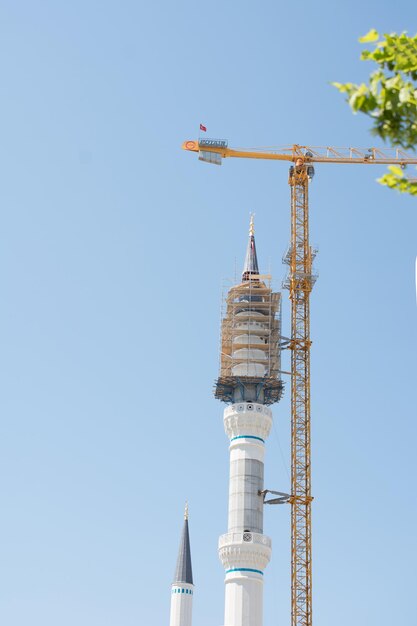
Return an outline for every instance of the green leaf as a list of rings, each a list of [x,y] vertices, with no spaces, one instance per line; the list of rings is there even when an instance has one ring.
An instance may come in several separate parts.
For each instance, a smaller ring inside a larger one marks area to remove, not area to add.
[[[397,177],[401,178],[405,178],[403,170],[398,166],[389,166],[388,168],[392,174],[393,174]]]
[[[359,42],[362,43],[374,42],[378,40],[379,38],[379,34],[375,29],[371,29],[367,34],[360,38],[359,37]]]
[[[414,196],[417,196],[417,184],[416,179],[409,179],[403,176],[403,173],[401,169],[394,166],[388,168],[394,173],[388,173],[377,180],[380,184],[396,190],[402,193],[407,193]],[[397,172],[392,170],[400,170],[400,174],[397,176]]]
[[[406,85],[400,89],[399,95],[399,99],[401,103],[406,103],[410,101],[411,97],[410,91],[408,86]]]
[[[353,83],[347,83],[343,84],[336,82],[332,82],[331,85],[335,87],[342,93],[351,93],[355,88],[356,90],[357,86],[352,84]]]

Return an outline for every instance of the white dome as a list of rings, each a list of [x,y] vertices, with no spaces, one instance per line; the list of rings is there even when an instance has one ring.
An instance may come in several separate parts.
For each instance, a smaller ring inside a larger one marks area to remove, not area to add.
[[[265,344],[264,340],[260,337],[255,335],[251,335],[245,334],[243,335],[239,335],[234,338],[233,342],[239,344],[250,344],[252,345],[257,344],[261,344],[265,345]]]
[[[236,317],[240,316],[243,317],[256,318],[259,316],[265,316],[265,314],[261,312],[255,311],[239,311],[241,312],[236,313]]]
[[[266,354],[262,350],[256,349],[251,349],[243,348],[237,350],[233,352],[232,357],[235,358],[251,360],[266,360],[267,358]]]
[[[259,322],[250,321],[252,322],[247,321],[249,322],[240,322],[235,325],[235,328],[242,330],[249,331],[260,331],[263,333],[267,329],[266,325]]]
[[[232,375],[237,376],[244,376],[263,377],[266,372],[266,368],[264,365],[257,363],[242,363],[232,367]]]

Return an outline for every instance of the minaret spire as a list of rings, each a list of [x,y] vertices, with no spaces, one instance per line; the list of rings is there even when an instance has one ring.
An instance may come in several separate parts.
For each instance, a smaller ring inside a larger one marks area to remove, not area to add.
[[[255,234],[254,225],[254,214],[252,213],[250,218],[249,237],[245,260],[244,266],[242,274],[242,282],[250,280],[251,275],[258,275],[259,273],[258,263],[256,250],[255,239],[254,232]]]
[[[194,588],[192,570],[188,520],[189,516],[188,505],[188,501],[185,506],[184,517],[184,522],[179,549],[175,572],[171,590],[171,607],[170,626],[191,626],[192,622],[192,600]]]

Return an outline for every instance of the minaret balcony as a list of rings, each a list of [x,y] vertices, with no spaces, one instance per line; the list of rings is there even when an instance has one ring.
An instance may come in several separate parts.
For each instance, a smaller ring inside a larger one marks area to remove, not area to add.
[[[265,535],[248,531],[241,532],[227,533],[219,537],[218,551],[220,559],[225,570],[242,569],[264,570],[270,560],[272,550],[271,539]]]
[[[226,433],[230,440],[238,437],[249,436],[258,438],[265,441],[269,435],[272,425],[272,412],[267,406],[257,403],[242,402],[233,404],[227,407],[224,411],[224,426]]]

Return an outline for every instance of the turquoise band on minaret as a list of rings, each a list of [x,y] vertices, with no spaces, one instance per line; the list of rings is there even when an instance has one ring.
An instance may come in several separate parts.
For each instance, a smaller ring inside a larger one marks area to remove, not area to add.
[[[249,568],[231,568],[233,569],[226,570],[225,573],[226,574],[234,572],[249,572],[256,573],[262,575],[264,575],[264,573],[260,570]]]
[[[236,436],[231,439],[230,440],[230,441],[234,441],[238,439],[252,439],[260,441],[265,444],[265,440],[257,436],[249,435],[238,435],[240,436]]]

